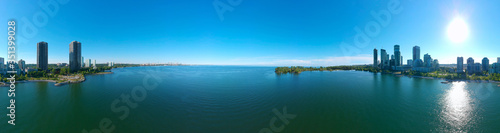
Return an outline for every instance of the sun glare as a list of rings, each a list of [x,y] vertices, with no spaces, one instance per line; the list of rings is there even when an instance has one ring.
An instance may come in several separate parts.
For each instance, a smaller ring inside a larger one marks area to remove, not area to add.
[[[467,24],[462,18],[458,17],[454,19],[453,19],[449,25],[448,24],[447,32],[448,36],[451,41],[455,43],[459,43],[464,42],[467,38],[469,34],[469,30]]]

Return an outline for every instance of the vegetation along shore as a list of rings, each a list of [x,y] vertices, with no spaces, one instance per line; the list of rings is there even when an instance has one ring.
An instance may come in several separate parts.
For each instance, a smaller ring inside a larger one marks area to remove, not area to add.
[[[355,66],[339,66],[317,67],[305,67],[299,66],[283,67],[279,67],[275,68],[275,74],[286,74],[288,73],[299,74],[304,71],[326,71],[345,70],[366,71],[374,73],[382,73],[387,74],[402,75],[410,77],[422,78],[443,79],[449,81],[455,81],[478,82],[493,82],[500,83],[500,74],[496,73],[485,73],[468,75],[464,73],[458,73],[450,72],[448,68],[442,67],[437,70],[433,72],[419,72],[410,70],[408,71],[396,71],[384,70],[370,66],[366,65],[359,65]]]
[[[49,65],[48,70],[43,70],[39,69],[36,71],[32,71],[22,74],[18,74],[14,77],[16,77],[16,82],[20,83],[27,82],[54,82],[56,86],[74,83],[80,83],[86,80],[84,76],[91,74],[91,75],[110,74],[114,73],[109,71],[114,68],[133,67],[137,67],[141,65],[137,64],[117,64],[111,67],[104,65],[99,65],[95,68],[91,67],[87,67],[83,68],[75,72],[70,72],[70,69],[66,66],[62,67],[58,67],[55,65]],[[0,76],[0,87],[8,86],[5,82],[9,82],[6,76]]]

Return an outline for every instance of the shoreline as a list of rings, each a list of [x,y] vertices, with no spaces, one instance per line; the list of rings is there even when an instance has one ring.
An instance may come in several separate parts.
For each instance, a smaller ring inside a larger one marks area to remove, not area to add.
[[[500,84],[500,81],[488,80],[475,80],[459,79],[452,80],[450,79],[441,78],[431,77],[419,76],[415,76],[399,74],[397,75],[405,76],[411,78],[420,78],[424,79],[441,80],[445,80],[447,82],[459,82],[476,83],[496,83]],[[395,75],[396,77],[396,74],[392,74]],[[500,85],[498,85],[499,86],[500,88]]]
[[[56,82],[58,81],[52,80],[26,80],[23,82]]]
[[[100,75],[109,74],[113,74],[115,72],[98,72],[100,73],[90,74],[93,75]]]
[[[64,85],[66,84],[81,83],[85,81],[86,79],[86,77],[84,76],[91,75],[102,75],[109,74],[113,74],[115,73],[110,71],[108,72],[100,72],[91,74],[83,75],[80,80],[74,81],[69,81],[59,82],[59,83],[55,80],[28,80],[16,81],[16,83],[36,82],[41,82],[56,83],[53,85],[58,86]],[[9,87],[9,84],[6,84],[9,82],[0,82],[0,87]],[[135,67],[151,67],[149,66],[128,66],[124,67],[120,67],[112,68],[110,70],[118,68]],[[177,66],[191,66],[189,65],[174,65]],[[164,65],[167,66],[172,66],[170,65]]]
[[[35,82],[41,82],[56,83],[53,85],[57,86],[66,85],[66,84],[81,83],[85,81],[87,75],[101,75],[108,74],[112,74],[115,72],[98,72],[98,73],[83,75],[78,80],[74,81],[69,81],[59,82],[59,83],[55,80],[48,80],[50,79],[42,80],[28,80],[16,81],[16,83],[20,83]],[[0,87],[9,87],[8,82],[0,82]],[[125,68],[123,67],[116,67],[119,68]],[[136,66],[139,67],[141,66]]]
[[[59,83],[55,80],[28,80],[16,81],[16,83],[20,83],[35,82],[41,82],[56,83],[53,85],[57,86],[66,85],[66,84],[81,83],[85,81],[87,75],[83,75],[83,76],[78,79],[79,80],[73,81],[69,81],[59,82]],[[113,72],[99,72],[101,73],[89,74],[90,75],[100,75],[109,74],[113,74]],[[8,82],[0,82],[0,87],[7,87],[10,86],[6,83]]]

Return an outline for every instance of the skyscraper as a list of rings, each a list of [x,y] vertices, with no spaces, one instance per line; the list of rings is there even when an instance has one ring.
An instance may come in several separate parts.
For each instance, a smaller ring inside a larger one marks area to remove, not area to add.
[[[482,70],[484,71],[488,71],[489,69],[489,59],[486,57],[485,56],[482,60]]]
[[[3,71],[4,67],[4,58],[0,57],[0,71]]]
[[[81,60],[81,65],[80,63],[81,68],[83,68],[85,64],[84,61],[84,57],[82,55]]]
[[[413,66],[413,60],[412,59],[408,59],[407,62],[407,66]]]
[[[93,67],[97,67],[95,58],[94,60]]]
[[[413,49],[413,61],[417,61],[415,60],[420,59],[420,47],[418,46],[414,46]]]
[[[37,66],[39,69],[46,70],[48,69],[48,44],[49,43],[41,41],[43,42],[41,42],[37,43]]]
[[[401,62],[400,66],[403,66],[403,56],[401,56],[400,59],[401,59],[400,64]]]
[[[500,63],[500,57],[497,57],[497,63]]]
[[[386,54],[386,59],[385,57],[386,61],[385,67],[386,65],[386,67],[390,67],[390,59],[389,54]]]
[[[401,57],[400,46],[398,45],[394,45],[394,49],[395,63],[394,65],[397,66],[401,66],[402,62]]]
[[[378,63],[377,53],[378,55],[378,53],[376,48],[375,47],[373,54],[373,67],[377,67]]]
[[[433,66],[431,65],[432,63],[432,59],[430,55],[429,54],[425,54],[424,57],[424,67],[429,67]]]
[[[389,65],[390,63],[389,67],[390,65],[392,70],[392,66],[395,66],[395,56],[393,55],[391,55],[390,61]]]
[[[388,63],[387,53],[385,49],[381,49],[381,65],[380,65],[383,70],[384,68],[385,70],[386,66],[388,66],[387,61]]]
[[[18,66],[20,70],[21,68],[22,72],[24,70],[26,65],[25,66],[25,61],[21,59],[18,61]]]
[[[81,43],[76,41],[72,41],[69,45],[69,61],[70,69],[73,73],[81,68]]]
[[[463,73],[464,72],[463,69],[463,57],[457,57],[457,73]]]
[[[467,60],[467,73],[472,74],[470,73],[475,73],[474,70],[474,59],[471,57],[470,56]]]
[[[91,67],[91,59],[87,59],[85,63],[85,67]]]

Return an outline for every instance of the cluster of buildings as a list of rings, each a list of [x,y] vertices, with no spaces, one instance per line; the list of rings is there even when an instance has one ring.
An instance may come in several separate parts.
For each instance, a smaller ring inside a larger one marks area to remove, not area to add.
[[[427,54],[423,55],[423,61],[420,57],[420,46],[414,46],[412,50],[412,55],[413,55],[412,59],[408,59],[406,65],[403,65],[403,56],[401,56],[400,47],[399,45],[394,45],[394,54],[389,55],[385,49],[380,49],[380,63],[378,57],[378,50],[374,48],[373,57],[373,67],[377,67],[386,70],[405,71],[410,70],[422,72],[430,72],[435,71],[440,67],[438,59],[432,59],[431,55]],[[490,68],[489,58],[485,57],[483,58],[481,63],[475,62],[473,58],[469,57],[467,60],[466,72],[469,74],[488,72],[491,73],[500,73],[500,57],[497,58],[497,63],[493,63]],[[456,73],[464,73],[464,61],[463,57],[457,57],[457,66]]]
[[[390,56],[389,55],[385,49],[380,49],[380,63],[377,56],[378,54],[378,50],[374,48],[374,53],[373,66],[376,67],[386,70],[391,70],[402,71],[411,70],[423,72],[428,72],[437,70],[439,67],[439,63],[437,59],[432,59],[431,55],[427,54],[424,55],[423,61],[420,57],[420,47],[418,46],[414,46],[413,49],[413,58],[407,60],[407,64],[403,66],[403,56],[401,56],[400,47],[400,45],[394,45],[394,54]]]
[[[48,70],[48,43],[43,41],[38,43],[37,44],[37,52],[36,67],[39,69],[32,68],[26,67],[25,61],[21,59],[17,62],[12,63],[8,62],[4,66],[4,58],[0,57],[0,74],[6,74],[7,70],[7,66],[14,65],[17,72],[17,74],[23,74],[28,73],[32,71],[37,71],[38,69],[42,70]],[[92,64],[92,59],[88,59],[85,63],[84,59],[81,55],[81,43],[77,41],[72,41],[69,45],[69,64],[67,63],[59,63],[55,64],[59,67],[62,67],[69,66],[71,72],[72,71],[73,72],[85,67],[92,67],[95,69],[97,66],[96,60],[94,59]],[[107,62],[108,66],[114,66],[114,62]]]
[[[114,62],[107,62],[108,66],[109,67],[113,67],[114,66]]]
[[[500,57],[497,57],[497,62],[492,64],[490,68],[490,66],[489,59],[486,57],[483,58],[481,63],[475,62],[474,63],[474,59],[471,57],[470,56],[467,60],[466,72],[469,74],[480,73],[486,72],[491,73],[500,73]],[[457,57],[457,68],[456,72],[459,73],[464,73],[464,62],[463,57]]]

